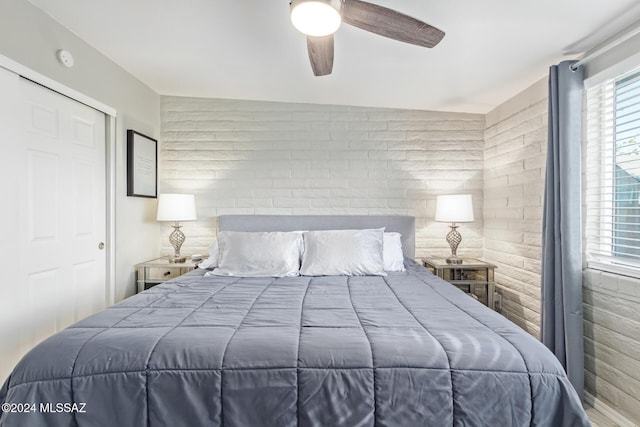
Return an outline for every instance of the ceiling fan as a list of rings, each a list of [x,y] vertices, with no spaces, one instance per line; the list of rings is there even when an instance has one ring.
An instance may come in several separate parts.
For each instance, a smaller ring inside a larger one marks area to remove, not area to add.
[[[342,22],[379,35],[396,40],[416,45],[430,48],[436,46],[446,34],[439,29],[414,18],[388,8],[359,0],[291,0],[290,6],[292,23],[298,30],[307,35],[307,45],[310,62],[315,76],[322,76],[331,74],[333,66],[334,54],[334,34]]]

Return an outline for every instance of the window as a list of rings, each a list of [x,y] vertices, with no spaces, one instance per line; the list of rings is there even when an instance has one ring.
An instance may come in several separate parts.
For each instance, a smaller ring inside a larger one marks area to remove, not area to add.
[[[585,187],[585,241],[587,260],[590,266],[640,276],[640,69],[600,84],[587,90],[587,131],[584,169]]]

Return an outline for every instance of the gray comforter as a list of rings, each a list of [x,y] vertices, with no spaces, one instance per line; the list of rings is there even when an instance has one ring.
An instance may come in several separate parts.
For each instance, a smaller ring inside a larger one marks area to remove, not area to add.
[[[143,292],[92,316],[47,339],[24,357],[0,391],[0,402],[11,404],[0,416],[1,426],[449,426],[577,426],[590,425],[578,398],[554,356],[529,334],[410,261],[407,273],[393,273],[386,277],[338,277],[250,278],[202,277],[202,273],[191,274]]]

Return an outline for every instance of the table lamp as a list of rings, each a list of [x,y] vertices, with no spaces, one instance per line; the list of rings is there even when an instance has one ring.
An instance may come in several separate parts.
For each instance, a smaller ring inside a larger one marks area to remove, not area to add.
[[[452,264],[461,264],[463,260],[457,256],[457,249],[462,240],[462,236],[457,230],[458,226],[457,223],[473,222],[474,218],[473,211],[472,196],[468,194],[462,194],[458,195],[437,195],[435,221],[452,223],[450,224],[451,231],[447,234],[446,238],[451,248],[451,256],[446,258],[446,262]]]
[[[169,221],[174,222],[173,226],[174,230],[169,237],[170,242],[173,247],[175,252],[173,257],[168,260],[173,263],[182,263],[186,261],[186,257],[180,257],[180,249],[185,240],[185,236],[180,229],[179,221],[187,221],[196,220],[195,198],[193,194],[160,194],[158,198],[157,217],[157,221]]]

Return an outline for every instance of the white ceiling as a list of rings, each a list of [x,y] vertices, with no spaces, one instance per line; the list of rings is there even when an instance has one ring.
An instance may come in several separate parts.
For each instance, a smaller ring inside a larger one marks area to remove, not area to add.
[[[565,58],[571,58],[640,18],[640,8],[637,0],[373,0],[378,4],[395,9],[442,29],[447,35],[437,47],[428,49],[397,42],[345,25],[335,34],[336,49],[333,75],[314,78],[307,57],[305,37],[294,29],[289,21],[289,0],[188,0],[172,1],[150,0],[28,0],[162,95],[171,95],[315,103],[486,113],[547,74],[549,66]]]

